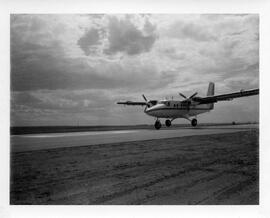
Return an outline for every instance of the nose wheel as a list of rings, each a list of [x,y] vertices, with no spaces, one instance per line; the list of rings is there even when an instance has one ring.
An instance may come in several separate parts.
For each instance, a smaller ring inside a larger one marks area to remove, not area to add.
[[[171,121],[170,120],[166,120],[165,123],[166,126],[169,127],[171,126]]]
[[[157,120],[154,125],[157,130],[161,128],[161,122],[158,120]]]
[[[193,127],[197,126],[197,119],[192,119],[191,124]]]

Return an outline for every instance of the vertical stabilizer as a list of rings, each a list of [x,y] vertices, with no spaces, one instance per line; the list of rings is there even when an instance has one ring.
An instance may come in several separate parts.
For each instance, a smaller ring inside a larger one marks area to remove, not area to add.
[[[213,96],[215,92],[215,84],[212,82],[210,82],[208,87],[207,96]],[[214,108],[214,103],[211,103],[206,105],[208,106],[210,110]]]
[[[213,96],[214,94],[215,84],[212,82],[210,82],[208,87],[207,96]]]

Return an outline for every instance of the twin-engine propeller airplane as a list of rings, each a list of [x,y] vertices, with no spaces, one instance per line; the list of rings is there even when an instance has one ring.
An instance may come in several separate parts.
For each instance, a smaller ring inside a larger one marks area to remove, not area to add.
[[[214,95],[214,90],[215,86],[214,83],[210,82],[208,88],[207,97],[196,97],[197,92],[192,95],[188,98],[180,92],[179,95],[185,99],[181,101],[171,100],[147,100],[143,94],[144,102],[126,101],[117,102],[117,104],[146,106],[144,110],[145,113],[156,118],[156,121],[154,125],[156,129],[160,129],[161,125],[160,118],[166,118],[165,125],[170,128],[171,122],[177,118],[184,118],[190,121],[192,126],[196,127],[197,123],[197,115],[203,113],[208,112],[214,108],[214,103],[220,101],[231,100],[235,98],[239,98],[242,97],[255,95],[259,94],[259,89],[247,90],[248,91],[241,90],[240,92],[236,92],[227,94],[218,95]],[[190,117],[196,117],[191,120]]]

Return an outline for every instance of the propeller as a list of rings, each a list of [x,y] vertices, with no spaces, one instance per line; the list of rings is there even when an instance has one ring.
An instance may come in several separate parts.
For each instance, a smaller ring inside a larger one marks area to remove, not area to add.
[[[199,92],[195,92],[194,94],[189,97],[189,99],[191,99],[197,95],[198,93]]]
[[[142,96],[144,99],[146,103],[147,107],[150,107],[150,103],[149,102],[143,93]]]
[[[147,107],[151,107],[157,104],[158,102],[158,100],[154,100],[154,99],[147,100],[147,99],[143,93],[142,95],[143,99],[145,100],[146,104]]]
[[[198,93],[199,92],[196,92],[193,94],[188,98],[183,94],[181,93],[178,94],[187,100],[189,100],[196,96]]]
[[[144,94],[142,94],[142,96],[147,103],[147,100]]]
[[[184,99],[185,97],[185,101],[187,102],[187,108],[189,111],[190,107],[192,98],[196,96],[198,93],[199,92],[194,92],[196,93],[192,94],[188,99],[184,94],[180,93],[178,94],[183,97]]]
[[[184,95],[185,94],[180,93],[179,94],[179,95],[186,99],[188,98]]]

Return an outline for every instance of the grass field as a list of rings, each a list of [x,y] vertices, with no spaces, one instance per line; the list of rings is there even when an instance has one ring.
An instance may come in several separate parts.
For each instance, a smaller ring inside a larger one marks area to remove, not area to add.
[[[259,204],[259,155],[258,128],[246,131],[233,133],[185,137],[110,144],[63,148],[35,151],[11,153],[10,204],[17,204],[129,204],[152,204],[156,205],[163,204],[167,205],[196,204]]]

